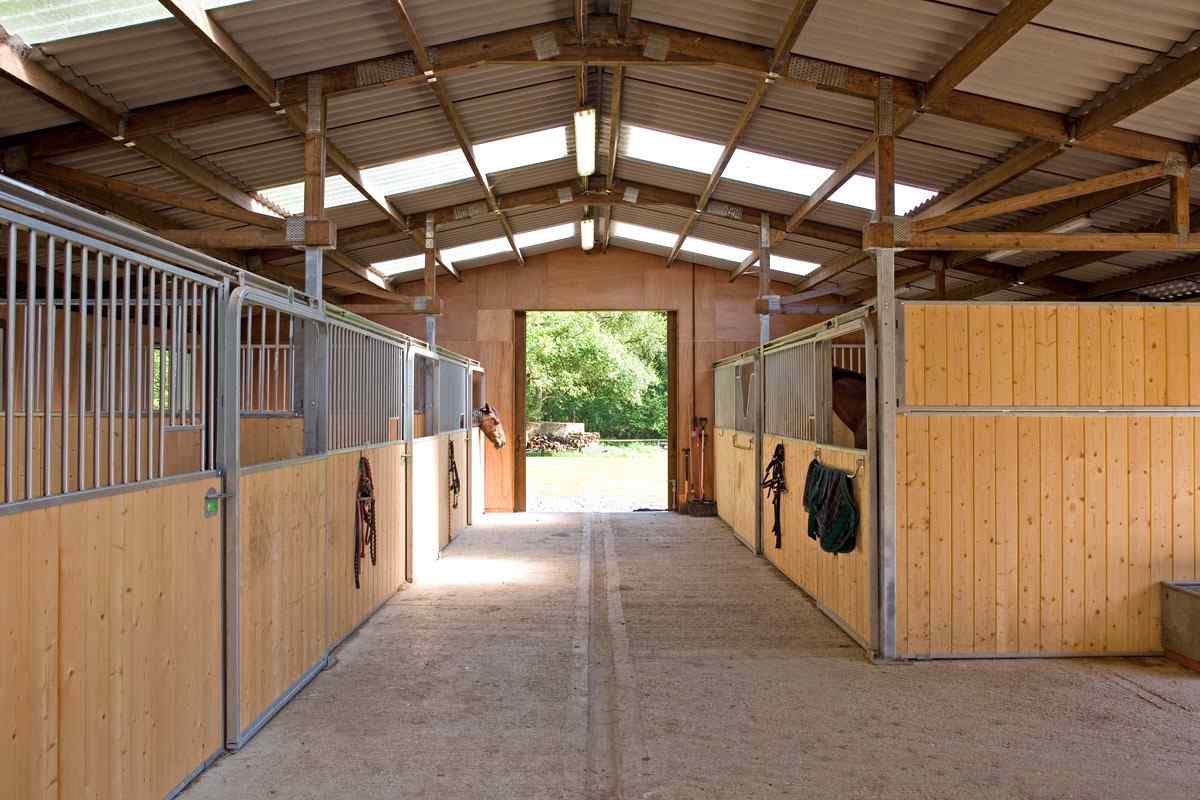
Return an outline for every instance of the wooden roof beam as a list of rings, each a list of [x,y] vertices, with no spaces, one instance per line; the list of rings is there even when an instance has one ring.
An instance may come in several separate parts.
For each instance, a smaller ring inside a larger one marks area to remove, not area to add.
[[[1074,124],[1075,136],[1083,142],[1103,132],[1136,113],[1158,101],[1200,79],[1200,47],[1172,61],[1150,75],[1119,92],[1111,99],[1079,117]]]

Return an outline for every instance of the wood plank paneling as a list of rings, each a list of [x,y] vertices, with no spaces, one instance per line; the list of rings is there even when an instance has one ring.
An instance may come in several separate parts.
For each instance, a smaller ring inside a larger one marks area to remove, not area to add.
[[[1200,513],[1194,500],[1199,443],[1193,417],[1110,416],[1104,417],[977,415],[958,418],[900,414],[897,423],[898,480],[905,496],[897,505],[897,586],[905,589],[897,620],[900,655],[911,657],[972,655],[1088,653],[1097,654],[1159,653],[1161,624],[1158,595],[1161,580],[1197,580],[1196,533]],[[938,509],[941,475],[954,475],[952,511],[944,526]],[[947,537],[951,542],[953,566],[947,573],[937,550]],[[938,425],[952,420],[951,439],[943,445]],[[948,645],[939,630],[948,618],[951,633]],[[970,464],[959,468],[970,436]],[[975,590],[968,597],[964,576],[971,575]],[[964,527],[971,524],[970,547]]]
[[[853,480],[854,496],[860,513],[860,526],[855,551],[836,556],[821,551],[819,543],[807,536],[808,516],[803,508],[804,477],[817,447],[821,449],[821,462],[849,473],[855,472],[862,451],[834,448],[792,438],[768,435],[764,439],[764,449],[771,454],[779,443],[785,447],[785,477],[789,488],[781,498],[781,549],[775,549],[773,536],[765,536],[764,556],[798,586],[848,627],[864,642],[871,642],[872,561],[874,552],[870,534],[871,487],[865,467]],[[764,519],[773,522],[773,505],[764,492],[762,496]],[[770,533],[770,523],[765,523],[766,532]]]
[[[757,470],[754,460],[753,434],[741,433],[731,429],[716,428],[713,440],[713,457],[716,463],[714,493],[719,517],[727,523],[742,542],[753,549],[755,545],[755,516],[754,505],[759,492]]]
[[[203,516],[203,495],[218,484],[209,478],[147,488],[4,516],[3,529],[11,556],[0,560],[0,647],[5,654],[0,669],[0,725],[7,745],[0,749],[0,774],[15,798],[161,798],[222,746],[220,613],[219,518]]]
[[[905,302],[905,406],[961,406],[1175,406],[1200,405],[1200,310],[1152,304],[1122,305],[1039,303],[980,305]],[[968,392],[957,392],[956,380],[946,378],[962,371],[961,354],[969,353]]]

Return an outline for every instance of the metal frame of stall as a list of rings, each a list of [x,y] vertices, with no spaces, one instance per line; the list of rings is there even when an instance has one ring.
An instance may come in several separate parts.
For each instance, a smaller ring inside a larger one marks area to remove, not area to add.
[[[238,750],[324,667],[339,638],[255,720],[242,721],[239,705],[239,490],[243,471],[260,468],[241,463],[241,423],[245,417],[290,416],[304,419],[303,454],[271,464],[300,463],[345,450],[403,441],[411,451],[413,431],[413,359],[419,354],[462,367],[462,427],[470,431],[471,375],[484,372],[478,362],[443,349],[429,350],[423,342],[278,283],[161,238],[0,175],[0,219],[8,244],[5,281],[0,282],[6,316],[1,332],[5,368],[3,493],[0,517],[211,476],[223,488],[204,497],[205,516],[220,515],[220,624],[222,645],[223,750]],[[329,373],[335,342],[352,335],[361,347],[350,365],[360,385],[384,377],[366,397],[342,398]],[[197,434],[196,469],[166,474],[163,450],[166,435],[174,430]],[[249,335],[256,310],[263,334],[257,357]],[[270,403],[247,402],[243,392],[286,395]],[[175,795],[217,756],[218,750],[167,794]],[[342,400],[354,403],[354,418],[332,419]],[[34,459],[34,419],[41,417],[41,459]],[[280,329],[286,317],[291,353],[281,355]],[[273,360],[281,386],[267,386],[268,363]],[[268,314],[274,314],[274,351],[267,346]],[[107,449],[108,479],[101,481],[101,449]],[[18,491],[17,455],[22,455],[24,491]],[[15,418],[22,417],[23,441],[18,451]],[[413,499],[410,480],[405,491],[410,522]],[[38,492],[33,467],[44,469]],[[20,266],[24,282],[20,298],[17,279]],[[370,360],[387,358],[385,371]],[[61,322],[62,341],[54,342]],[[17,353],[18,332],[25,337]]]

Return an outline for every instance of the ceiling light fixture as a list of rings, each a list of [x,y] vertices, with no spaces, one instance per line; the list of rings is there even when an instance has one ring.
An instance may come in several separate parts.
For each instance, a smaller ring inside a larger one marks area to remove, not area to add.
[[[596,166],[595,150],[596,146],[596,133],[597,121],[595,108],[581,108],[574,113],[575,146],[577,170],[578,176],[587,177],[594,174]]]
[[[594,248],[595,242],[595,220],[589,216],[580,221],[580,245],[583,251],[590,251]]]

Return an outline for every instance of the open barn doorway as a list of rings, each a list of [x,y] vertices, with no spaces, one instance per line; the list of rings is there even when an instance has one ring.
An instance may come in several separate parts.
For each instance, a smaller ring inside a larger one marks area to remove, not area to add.
[[[516,491],[519,510],[562,512],[620,512],[642,510],[668,510],[672,505],[674,419],[675,313],[641,310],[637,311],[531,311],[517,314],[518,381]]]

